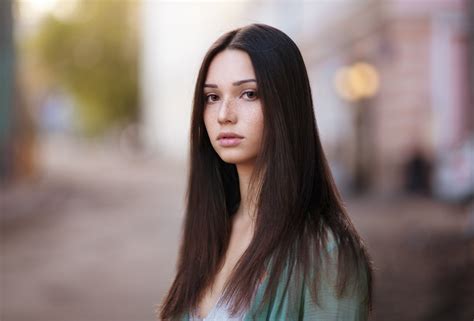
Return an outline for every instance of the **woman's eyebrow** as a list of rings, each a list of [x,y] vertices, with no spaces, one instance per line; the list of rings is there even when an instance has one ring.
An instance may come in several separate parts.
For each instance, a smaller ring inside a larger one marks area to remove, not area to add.
[[[244,83],[249,82],[255,82],[256,84],[256,80],[254,79],[243,79],[245,80],[240,80],[232,83],[232,85],[237,86],[238,86]],[[214,84],[204,84],[204,87],[218,88],[218,86]]]

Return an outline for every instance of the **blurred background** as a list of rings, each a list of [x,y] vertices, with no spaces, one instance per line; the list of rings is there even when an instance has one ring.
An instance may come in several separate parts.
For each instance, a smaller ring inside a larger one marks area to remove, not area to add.
[[[174,274],[184,209],[192,93],[200,62],[209,46],[219,35],[234,28],[256,22],[269,24],[286,32],[300,47],[309,73],[321,139],[350,215],[373,256],[375,268],[375,303],[373,320],[473,320],[474,312],[474,0],[461,0],[243,1],[0,0],[0,119],[1,321],[124,321],[155,320],[155,308],[171,284]]]

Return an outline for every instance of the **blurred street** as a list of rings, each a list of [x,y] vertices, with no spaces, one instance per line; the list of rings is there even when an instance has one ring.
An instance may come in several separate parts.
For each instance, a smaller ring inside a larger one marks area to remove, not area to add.
[[[56,144],[41,146],[39,162],[43,173],[33,185],[19,183],[1,192],[0,205],[2,223],[1,300],[1,321],[127,321],[154,320],[154,310],[169,286],[175,269],[186,181],[186,164],[148,158],[129,157],[115,150]],[[474,313],[472,302],[474,278],[473,241],[467,239],[467,208],[448,206],[425,199],[400,197],[387,199],[367,198],[348,200],[347,207],[356,226],[367,242],[376,267],[374,320],[451,320],[472,320]]]
[[[2,321],[25,320],[42,320],[47,321],[82,320],[86,321],[103,320],[154,320],[154,307],[167,287],[174,268],[181,217],[184,182],[184,165],[126,159],[124,155],[111,151],[83,149],[62,144],[58,146],[44,146],[45,154],[56,157],[39,159],[44,173],[34,185],[19,186],[1,192],[2,236]]]

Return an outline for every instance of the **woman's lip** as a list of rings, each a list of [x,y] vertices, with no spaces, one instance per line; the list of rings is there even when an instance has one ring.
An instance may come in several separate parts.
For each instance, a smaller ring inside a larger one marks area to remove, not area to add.
[[[231,147],[239,145],[241,141],[244,138],[234,137],[224,137],[219,139],[218,138],[219,145],[225,147]]]
[[[232,132],[222,132],[218,135],[217,139],[226,138],[243,138],[242,136]]]

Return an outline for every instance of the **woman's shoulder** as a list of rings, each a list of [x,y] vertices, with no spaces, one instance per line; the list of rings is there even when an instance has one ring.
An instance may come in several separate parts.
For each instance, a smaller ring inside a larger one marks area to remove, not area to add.
[[[338,297],[336,291],[338,244],[337,239],[333,232],[328,230],[326,236],[326,242],[323,242],[328,255],[321,255],[322,261],[312,260],[309,266],[308,274],[304,274],[302,270],[295,264],[291,270],[291,259],[286,265],[282,274],[279,279],[277,289],[272,299],[260,314],[249,314],[257,317],[253,319],[249,317],[245,320],[365,320],[367,310],[362,302],[361,294],[355,294]],[[267,279],[256,294],[255,308],[263,297]],[[312,283],[317,276],[317,283]],[[314,289],[317,293],[315,301]],[[338,318],[342,316],[347,318]]]
[[[360,264],[357,260],[350,262],[352,256],[344,252],[348,250],[331,229],[327,228],[325,231],[326,235],[326,241],[321,248],[325,253],[321,253],[320,259],[311,261],[310,274],[306,276],[301,284],[301,291],[302,295],[300,299],[305,309],[304,314],[306,320],[366,320],[368,316],[368,273],[370,273],[364,264]],[[352,265],[355,269],[345,269]],[[346,261],[341,263],[341,259]]]

